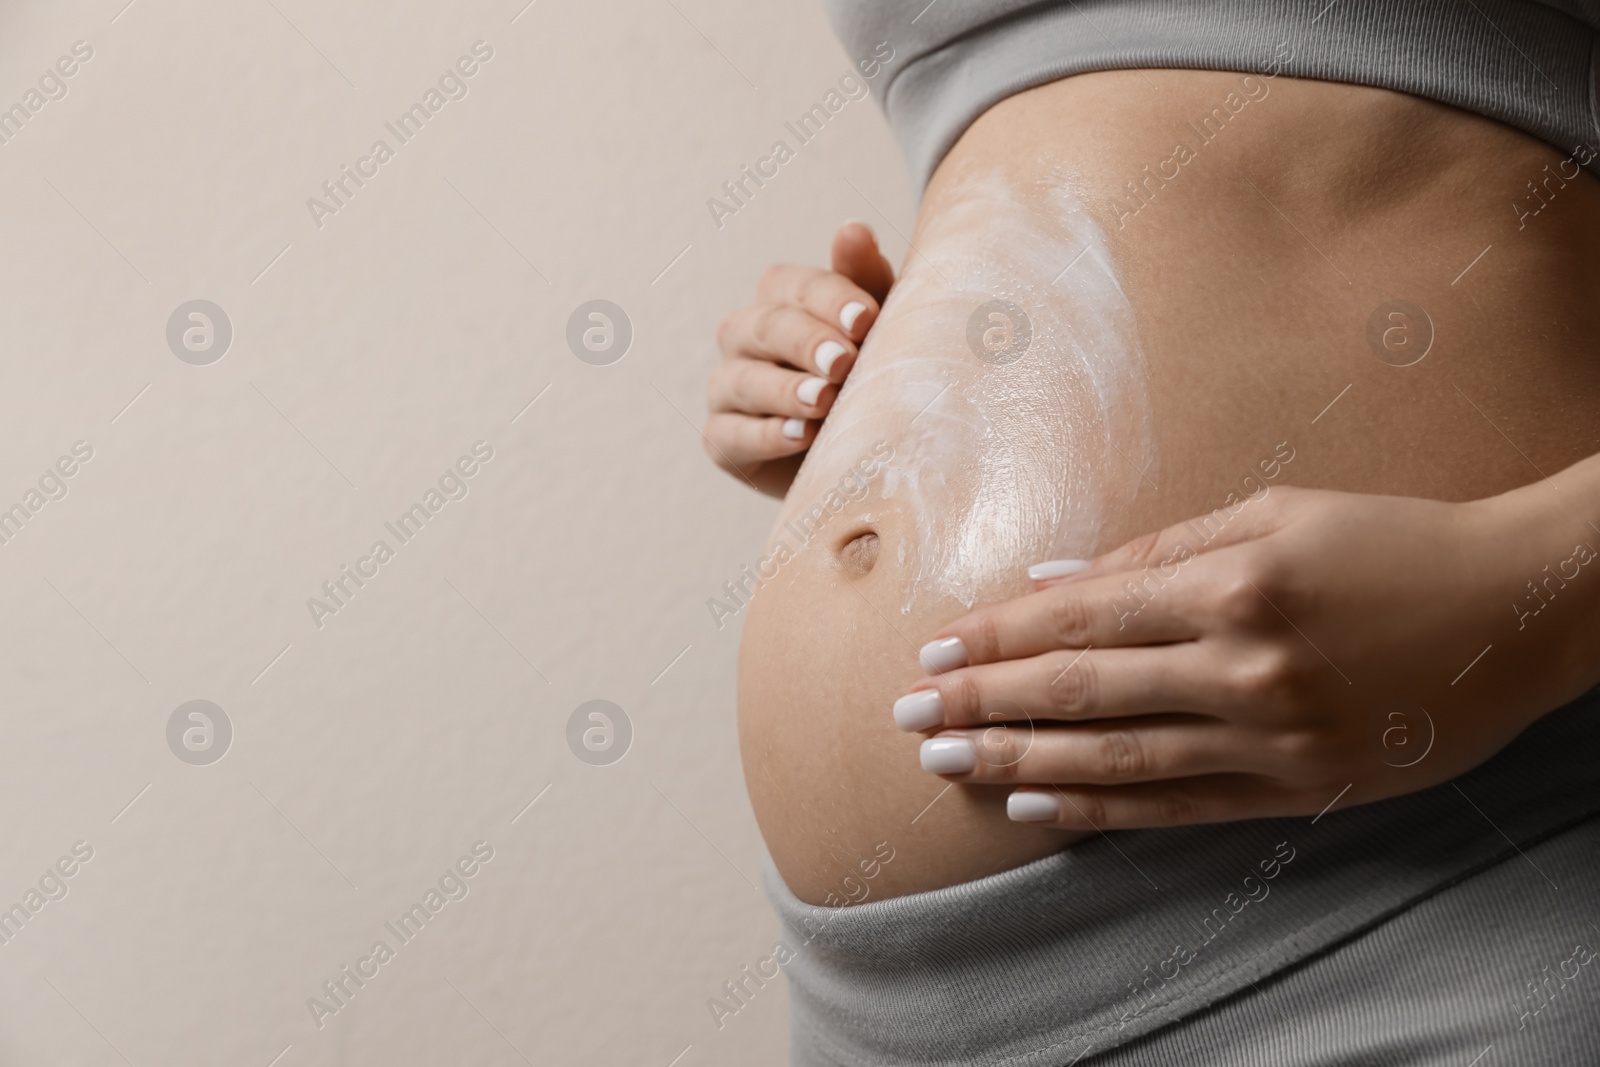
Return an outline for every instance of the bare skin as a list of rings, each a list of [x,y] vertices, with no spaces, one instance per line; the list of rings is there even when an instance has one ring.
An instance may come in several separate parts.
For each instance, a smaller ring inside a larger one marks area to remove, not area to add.
[[[1110,205],[1146,167],[1172,156],[1174,140],[1240,84],[1236,73],[1148,71],[1075,76],[1010,98],[980,117],[941,164],[922,205],[915,246],[975,176],[993,172],[1023,184],[1066,166],[1082,200],[1096,211],[1139,326],[1160,465],[1155,488],[1129,468],[1090,556],[1219,507],[1284,442],[1295,456],[1272,483],[1363,494],[1328,515],[1372,516],[1371,493],[1413,499],[1404,522],[1387,513],[1341,541],[1307,535],[1273,558],[1327,582],[1289,609],[1327,603],[1339,575],[1360,572],[1368,588],[1412,580],[1428,568],[1374,560],[1391,538],[1472,526],[1449,545],[1475,567],[1445,568],[1459,611],[1418,600],[1444,587],[1419,578],[1410,598],[1353,600],[1312,621],[1330,641],[1375,604],[1440,638],[1394,654],[1370,688],[1431,701],[1473,654],[1516,621],[1509,603],[1542,566],[1571,558],[1578,518],[1600,519],[1595,476],[1579,463],[1600,450],[1600,362],[1594,355],[1600,187],[1551,148],[1489,121],[1392,92],[1279,78],[1128,219]],[[1036,588],[1023,567],[983,589],[984,616],[949,598],[922,597],[905,613],[903,547],[918,537],[916,522],[893,502],[870,495],[848,506],[757,595],[746,616],[740,671],[741,740],[751,800],[777,868],[802,900],[836,903],[881,841],[894,850],[867,887],[873,897],[932,889],[1018,866],[1081,839],[1087,822],[1070,814],[1033,826],[1007,819],[1005,798],[1017,781],[1058,783],[1078,800],[1117,786],[1084,745],[1022,770],[937,777],[919,766],[920,735],[897,730],[889,708],[908,691],[946,686],[963,673],[995,687],[998,669],[1084,649],[1089,634],[1043,636],[1021,606]],[[799,309],[729,317],[721,340],[729,358],[713,384],[708,449],[768,492],[782,493],[843,380],[869,366],[933,354],[971,364],[960,336],[934,354],[879,309],[888,289],[887,267],[863,227],[837,235],[831,272],[768,277],[761,301]],[[1360,801],[1422,787],[1487,758],[1527,724],[1587,684],[1594,600],[1576,579],[1566,599],[1552,603],[1522,658],[1478,665],[1494,685],[1442,730],[1456,746],[1399,779],[1379,760]],[[1119,827],[1300,811],[1338,790],[1322,779],[1266,805],[1159,801],[1101,817]],[[1407,367],[1380,358],[1366,338],[1376,308],[1399,298],[1424,308],[1434,334],[1426,357]],[[1267,769],[1228,763],[1267,716],[1261,715],[1205,742],[1157,742],[1183,758],[1165,773],[1292,776],[1293,763]],[[1110,696],[1093,714],[1055,716],[1080,739],[1112,717],[1187,706],[1203,681],[1194,675],[1155,697]],[[1295,645],[1296,679],[1316,684],[1269,710],[1329,721],[1326,661]],[[794,408],[806,352],[830,328],[846,347],[816,405]],[[1283,492],[1248,506],[1233,547],[1293,525],[1296,496]],[[918,663],[917,648],[937,635],[966,637],[974,667],[931,678]],[[1240,650],[1289,649],[1294,630],[1242,611],[1226,618],[1276,644],[1227,645],[1220,659],[1259,664]],[[1147,561],[1127,553],[1047,593],[1085,597],[1117,588],[1106,576]],[[1190,564],[1194,590],[1239,586],[1220,549]],[[730,380],[747,361],[785,375],[733,405]],[[1566,173],[1537,216],[1518,218],[1528,181]],[[1554,681],[1504,704],[1543,655]],[[837,310],[852,300],[867,307],[853,332],[841,331]],[[1157,650],[1195,637],[1156,629],[1140,638]],[[1049,687],[1034,676],[1031,712],[1050,718]],[[1369,653],[1352,647],[1331,659],[1359,673]],[[1422,502],[1480,502],[1447,517]],[[802,481],[828,485],[837,475],[807,466]],[[789,417],[807,419],[800,439],[781,436]],[[1165,601],[1199,615],[1199,596]],[[783,341],[770,324],[792,322]]]

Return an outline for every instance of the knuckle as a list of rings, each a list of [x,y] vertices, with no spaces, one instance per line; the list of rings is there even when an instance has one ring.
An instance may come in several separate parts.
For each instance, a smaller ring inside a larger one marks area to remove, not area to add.
[[[1103,798],[1099,794],[1089,793],[1066,798],[1063,804],[1063,821],[1077,822],[1097,830],[1108,825],[1107,809]]]
[[[978,721],[981,701],[981,694],[977,680],[970,672],[962,671],[944,682],[939,688],[946,707],[946,713],[950,720],[956,722],[971,722]]]
[[[1137,536],[1125,544],[1122,549],[1123,557],[1122,564],[1128,569],[1150,565],[1159,561],[1159,551],[1161,543],[1161,531],[1155,531]]]
[[[1214,609],[1216,614],[1224,623],[1239,627],[1252,627],[1261,622],[1268,614],[1273,613],[1271,607],[1255,583],[1252,575],[1241,573],[1226,578],[1219,586],[1214,596]]]
[[[1203,821],[1203,808],[1195,799],[1180,791],[1163,792],[1154,802],[1154,812],[1160,823],[1167,825],[1184,825]]]
[[[763,272],[758,282],[758,292],[769,293],[778,289],[782,284],[787,272],[786,266],[781,264],[774,264],[768,266]]]
[[[1143,776],[1148,766],[1148,757],[1144,747],[1134,732],[1118,730],[1105,733],[1096,744],[1095,762],[1098,773],[1107,780],[1113,782],[1137,780]]]
[[[766,304],[759,309],[752,325],[751,334],[756,343],[765,349],[771,349],[775,338],[780,330],[783,317],[783,306],[776,304]]]
[[[993,617],[984,611],[973,615],[964,630],[959,634],[968,651],[969,660],[974,663],[988,663],[999,659],[999,640],[997,628]]]
[[[723,391],[735,410],[748,410],[751,400],[750,377],[745,366],[731,370],[723,376],[722,385]]]
[[[1069,647],[1081,647],[1086,643],[1091,630],[1090,612],[1086,601],[1070,591],[1062,590],[1055,595],[1048,609],[1048,620],[1052,635],[1061,645]]]
[[[1327,762],[1327,745],[1323,736],[1313,730],[1295,730],[1281,733],[1270,743],[1281,763],[1289,766],[1305,768],[1315,771]]]
[[[1062,718],[1076,718],[1089,715],[1098,705],[1099,680],[1091,661],[1086,657],[1078,657],[1075,662],[1067,659],[1065,667],[1055,674],[1047,687],[1051,709]]]
[[[1001,727],[991,727],[984,730],[974,739],[978,760],[977,772],[986,779],[1001,782],[1013,782],[1019,780],[1021,759],[1027,749],[1015,731]]]
[[[820,273],[812,272],[804,276],[799,282],[796,288],[795,302],[803,307],[810,308],[821,294],[823,281],[826,276]]]
[[[1285,571],[1274,562],[1258,553],[1244,569],[1244,576],[1258,590],[1260,595],[1282,606],[1281,600],[1289,591],[1285,578]]]
[[[1264,615],[1282,624],[1285,615],[1292,617],[1307,607],[1303,584],[1293,567],[1266,549],[1252,554],[1239,574],[1253,586],[1258,599],[1263,601]]]
[[[1251,703],[1273,705],[1278,705],[1292,697],[1299,680],[1297,667],[1293,656],[1280,647],[1272,647],[1250,656],[1242,657],[1234,667],[1231,686],[1236,696]]]

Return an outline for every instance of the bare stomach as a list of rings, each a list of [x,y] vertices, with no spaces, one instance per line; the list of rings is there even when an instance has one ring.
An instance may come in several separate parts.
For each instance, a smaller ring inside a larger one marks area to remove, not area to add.
[[[982,115],[945,159],[928,190],[902,275],[785,503],[759,569],[765,579],[746,616],[739,671],[740,734],[747,786],[770,853],[791,890],[808,903],[834,903],[927,890],[999,872],[1071,845],[1075,838],[1006,820],[1003,789],[949,785],[918,767],[918,737],[895,729],[890,706],[920,676],[916,651],[938,627],[974,606],[1026,592],[1030,562],[1086,557],[1181,519],[1241,507],[1278,484],[1461,500],[1496,494],[1600,450],[1599,311],[1600,186],[1557,151],[1485,119],[1379,89],[1213,72],[1133,71],[1072,77],[1013,97]]]

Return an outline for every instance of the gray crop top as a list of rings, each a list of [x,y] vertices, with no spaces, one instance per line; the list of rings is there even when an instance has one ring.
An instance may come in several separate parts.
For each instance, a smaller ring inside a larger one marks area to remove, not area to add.
[[[881,63],[880,99],[920,194],[938,163],[968,125],[992,105],[1022,90],[1075,74],[1118,68],[1186,68],[1268,73],[1376,86],[1434,100],[1504,122],[1552,145],[1599,175],[1600,114],[1596,97],[1596,52],[1600,0],[1027,0],[824,0],[836,33],[864,70]]]

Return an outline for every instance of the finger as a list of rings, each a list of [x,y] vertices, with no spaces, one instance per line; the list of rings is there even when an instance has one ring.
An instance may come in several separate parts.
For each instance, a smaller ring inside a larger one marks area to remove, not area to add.
[[[776,265],[766,271],[758,288],[758,295],[762,301],[800,306],[820,321],[834,325],[852,342],[865,336],[880,308],[879,301],[862,287],[841,273],[796,265]]]
[[[1260,507],[1274,488],[1256,480],[1257,491],[1245,497],[1231,492],[1228,503],[1207,515],[1199,516],[1133,539],[1091,560],[1068,559],[1045,561],[1029,567],[1028,572],[1036,588],[1131,571],[1179,566],[1200,554],[1265,536],[1281,527],[1286,518],[1283,509]],[[1278,498],[1291,497],[1294,488],[1282,485],[1275,490]]]
[[[712,412],[735,412],[756,415],[777,415],[805,419],[821,419],[837,396],[838,388],[820,377],[753,360],[736,360],[725,363],[711,377],[708,387],[708,403]]]
[[[839,228],[834,237],[831,254],[832,269],[858,284],[880,303],[885,300],[894,281],[893,265],[881,253],[871,228],[859,221],[852,221]]]
[[[716,412],[708,417],[702,436],[706,450],[713,460],[728,470],[741,471],[755,464],[805,451],[810,445],[820,423],[810,420],[787,418],[781,416],[761,417],[738,413]]]
[[[896,725],[908,731],[963,727],[1012,720],[1072,722],[1174,712],[1225,715],[1238,695],[1229,686],[1216,652],[1194,641],[1150,647],[1061,650],[1032,657],[961,668],[927,679],[893,705]]]
[[[940,629],[937,638],[921,648],[918,658],[929,673],[943,673],[963,666],[1035,656],[1060,649],[1137,645],[1189,640],[1201,635],[1195,616],[1196,582],[1176,582],[1177,570],[1167,574],[1156,572],[1142,576],[1137,584],[1124,575],[1055,585],[1015,599],[980,608]]]
[[[834,382],[842,381],[853,365],[857,354],[855,346],[837,329],[793,304],[759,303],[734,312],[724,318],[718,334],[719,345],[728,361],[753,358],[792,365]]]
[[[1229,725],[1184,716],[1149,716],[1114,726],[1039,727],[1010,725],[944,733],[921,742],[922,769],[958,781],[977,784],[1009,783],[1095,785],[1116,785],[1174,780],[1222,773],[1258,773],[1263,771],[1252,734]]]
[[[1007,814],[1014,821],[1074,831],[1098,831],[1179,826],[1256,818],[1315,814],[1324,798],[1315,798],[1302,791],[1248,774],[1228,774],[1112,787],[1075,787],[1017,790],[1008,797]]]

